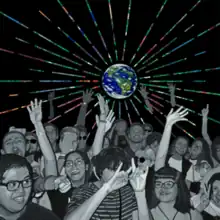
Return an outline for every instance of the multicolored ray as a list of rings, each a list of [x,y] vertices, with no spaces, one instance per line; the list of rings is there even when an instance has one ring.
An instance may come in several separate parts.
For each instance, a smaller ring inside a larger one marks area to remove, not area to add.
[[[5,110],[0,112],[0,115],[8,113],[22,109],[24,109],[29,106],[31,105],[29,104],[25,105],[24,105],[11,109]],[[64,95],[56,97],[53,99],[51,100],[56,100],[64,98],[68,96],[70,96],[80,93],[82,93],[83,90],[79,90],[79,91],[71,93],[67,94],[69,95]],[[43,100],[43,103],[45,103],[49,102],[49,100]],[[16,95],[18,95],[17,93]]]
[[[195,56],[199,56],[207,53],[207,51],[202,51],[200,52],[193,55]]]
[[[191,9],[180,18],[180,20],[179,20],[172,26],[170,30],[165,33],[160,39],[160,43],[161,42],[176,28],[178,24],[179,24],[186,18],[188,14],[198,6],[201,2],[201,0],[199,0]],[[140,60],[141,60],[140,62],[138,61],[140,63],[143,59],[147,57],[149,53],[153,51],[158,45],[159,44],[155,44]],[[135,65],[137,66],[138,64],[136,63]]]
[[[63,51],[64,51],[72,55],[76,58],[81,60],[83,62],[92,67],[97,68],[95,69],[99,70],[101,69],[97,67],[93,64],[92,64],[88,61],[84,59],[73,53],[72,53],[67,49],[60,45],[56,43],[50,39],[46,37],[38,32],[34,30],[33,29],[33,34],[34,34],[50,43],[57,47]],[[22,27],[26,28],[26,29],[30,30],[31,29],[17,20],[0,11],[0,15],[2,15],[10,20],[14,22]]]
[[[67,76],[79,78],[86,78],[85,74],[84,76],[68,73],[60,72],[52,71],[52,74],[59,75]],[[33,70],[32,69],[32,71],[33,71]]]
[[[145,73],[149,73],[153,71],[157,71],[158,70],[169,66],[174,65],[178,63],[186,61],[188,58],[181,58],[183,59],[176,60],[167,64],[162,65],[158,67],[145,71]],[[136,71],[139,72],[142,70],[147,68],[148,67],[143,67],[139,69]]]
[[[168,93],[158,90],[152,89],[150,88],[149,90],[154,92],[169,96],[170,96],[170,93]],[[176,96],[178,95],[174,96],[178,99],[186,100],[187,101],[194,102],[194,100],[180,96]],[[157,97],[155,95],[154,93],[154,97]]]
[[[121,119],[121,103],[122,102],[118,101],[118,111],[119,119]]]
[[[32,80],[0,80],[0,83],[31,83],[34,81]]]
[[[135,58],[137,54],[140,50],[142,46],[147,38],[150,32],[155,24],[155,22],[153,22],[150,26],[141,42],[137,49],[135,53],[132,57],[130,61],[130,65],[132,63]],[[168,0],[164,0],[164,1],[161,7],[156,16],[156,19],[158,19],[164,8]]]
[[[60,108],[73,103],[83,98],[82,97],[82,96],[75,98],[62,104],[61,104],[56,107]]]
[[[108,57],[111,63],[113,62],[111,56],[108,51],[108,49],[105,42],[101,32],[99,28],[96,20],[91,8],[89,3],[88,0],[85,0],[87,6],[91,16],[94,24],[98,31],[98,33],[102,42],[103,45],[108,55]]]
[[[75,86],[65,87],[53,89],[44,90],[40,90],[31,92],[28,93],[33,94],[46,93],[54,91],[60,91],[74,89],[85,87],[82,85],[78,86]]]
[[[169,55],[179,49],[190,43],[195,40],[195,39],[200,37],[209,32],[213,30],[219,26],[220,26],[220,22],[215,25],[211,27],[200,33],[195,37],[188,40],[175,48],[161,56],[164,57],[165,57]]]
[[[124,59],[127,43],[127,37],[129,24],[131,11],[132,0],[129,0],[128,12],[127,17],[126,25],[125,32],[125,37],[123,46],[122,55],[122,61],[124,61]]]
[[[114,52],[115,50],[116,61],[118,61],[118,53],[117,48],[116,39],[114,31],[114,27],[113,16],[112,11],[111,0],[108,0],[108,4],[110,16],[111,25],[112,29],[113,38]]]
[[[149,80],[150,83],[176,83],[174,84],[179,83],[183,83],[186,81],[184,80]],[[205,83],[208,81],[204,80],[193,80],[190,82],[195,83]]]
[[[168,43],[166,45],[162,47],[161,48],[160,50],[150,56],[147,60],[142,63],[144,65],[150,61],[148,60],[150,60],[156,56],[161,52],[167,48],[168,47],[179,38],[177,37],[174,38]],[[136,66],[137,66],[142,60],[139,62],[138,61]]]
[[[192,29],[194,26],[194,24],[192,24],[192,25],[185,29],[184,32],[185,33]]]
[[[135,111],[139,117],[142,123],[145,124],[145,122],[143,118],[141,117],[140,113],[134,103],[130,98],[129,100],[131,104],[135,110]]]
[[[94,61],[97,63],[99,61],[96,59],[88,52],[75,40],[68,34],[58,26],[56,26],[57,29],[69,39],[82,51]],[[51,19],[48,18],[48,16],[46,16],[43,12],[39,11],[41,15],[47,19],[50,23],[52,23]]]
[[[43,51],[59,58],[67,61],[79,66],[81,66],[83,65],[77,62],[73,61],[70,59],[66,57],[62,56],[61,55],[51,51],[39,46],[39,45],[34,44],[34,47],[39,50]],[[16,37],[15,39],[19,41],[25,43],[23,42],[30,44],[32,44],[28,42],[23,39],[19,38]]]
[[[57,1],[63,10],[74,24],[75,24],[77,28],[80,32],[82,35],[90,45],[93,49],[98,55],[105,64],[107,64],[106,60],[104,58],[94,45],[90,40],[83,30],[81,28],[76,22],[75,20],[61,2],[62,1],[58,0]]]
[[[126,100],[124,100],[124,103],[125,107],[128,117],[130,125],[132,124],[132,123],[131,117],[128,110],[128,106]]]
[[[28,55],[13,51],[2,48],[0,48],[0,51],[6,52],[6,53],[18,55],[26,58],[38,61],[52,65],[61,67],[67,69],[78,71],[78,69],[76,68],[74,68],[70,66],[64,65],[50,61],[51,60],[45,60],[41,58],[33,57]]]

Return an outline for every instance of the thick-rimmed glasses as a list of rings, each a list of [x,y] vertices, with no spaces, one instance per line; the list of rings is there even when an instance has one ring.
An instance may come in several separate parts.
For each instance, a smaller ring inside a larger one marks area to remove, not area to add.
[[[177,182],[169,181],[165,182],[155,181],[155,188],[162,188],[169,189],[173,188],[176,183]]]
[[[33,179],[29,178],[21,181],[10,181],[6,183],[1,182],[0,185],[0,186],[4,186],[6,187],[8,191],[16,191],[20,186],[21,184],[23,188],[28,188],[32,186],[32,180]]]

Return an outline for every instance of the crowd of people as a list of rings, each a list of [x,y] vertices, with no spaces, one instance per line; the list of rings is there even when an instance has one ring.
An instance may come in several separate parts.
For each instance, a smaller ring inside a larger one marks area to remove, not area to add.
[[[181,121],[187,122],[188,110],[181,107],[175,110],[175,85],[169,85],[172,108],[166,118],[166,122],[163,132],[155,131],[153,125],[137,123],[129,124],[124,119],[116,119],[113,111],[109,109],[107,101],[99,94],[94,98],[92,91],[84,91],[81,105],[75,126],[63,127],[59,132],[58,127],[53,123],[42,124],[42,101],[35,99],[27,109],[27,114],[34,127],[34,132],[28,132],[24,129],[10,128],[3,138],[2,143],[0,162],[0,219],[11,220],[56,220],[60,219],[69,220],[145,220],[209,220],[220,219],[220,137],[216,137],[213,141],[208,136],[208,116],[209,110],[208,106],[202,110],[201,136],[192,141],[183,135],[171,140],[171,136],[173,125]],[[98,99],[100,114],[96,116],[97,130],[91,147],[87,142],[87,132],[85,120],[89,103],[96,98]],[[141,87],[140,92],[151,114],[153,114],[153,109],[149,101],[147,90]]]

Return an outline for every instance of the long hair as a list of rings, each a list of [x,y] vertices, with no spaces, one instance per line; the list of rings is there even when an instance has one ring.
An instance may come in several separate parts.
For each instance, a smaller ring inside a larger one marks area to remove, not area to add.
[[[152,190],[150,190],[148,191],[152,193],[152,195],[147,195],[147,196],[149,199],[149,205],[150,209],[156,208],[160,202],[156,196],[155,191],[155,180],[159,178],[171,178],[175,180],[178,188],[178,191],[176,201],[174,205],[174,207],[178,212],[185,213],[189,213],[190,211],[190,193],[181,174],[176,170],[170,167],[164,167],[160,169],[155,173],[152,184]]]
[[[202,143],[202,151],[200,155],[211,155],[210,149],[208,144],[206,140],[200,137],[198,138],[196,138],[192,144],[197,141],[201,141]]]
[[[213,174],[211,178],[210,178],[208,182],[208,186],[211,185],[210,195],[210,199],[213,193],[213,183],[216,181],[220,181],[220,173],[216,173],[214,174]]]
[[[220,158],[217,157],[217,150],[216,146],[219,145],[220,145],[220,136],[219,136],[215,137],[215,138],[212,143],[211,147],[212,151],[212,155],[216,161],[217,160],[220,164]]]
[[[188,137],[183,136],[179,136],[177,137],[172,141],[170,146],[169,153],[172,155],[175,151],[176,144],[179,139],[183,139],[187,141],[187,143],[189,148],[189,142],[190,142]]]
[[[88,166],[88,168],[89,169],[85,170],[85,183],[88,183],[90,179],[92,172],[92,165],[88,157],[87,153],[85,153],[81,151],[75,150],[77,151],[72,151],[67,154],[66,153],[65,160],[65,164],[66,166],[66,162],[69,156],[73,154],[77,154],[81,156],[86,166]]]

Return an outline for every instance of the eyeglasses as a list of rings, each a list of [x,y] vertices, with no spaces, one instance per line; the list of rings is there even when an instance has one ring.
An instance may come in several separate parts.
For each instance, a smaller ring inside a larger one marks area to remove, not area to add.
[[[29,140],[26,141],[32,144],[36,144],[37,142],[37,140],[33,139]]]
[[[75,161],[70,160],[66,161],[65,166],[65,167],[70,168],[71,167],[72,169],[73,165],[78,166],[80,166],[84,161],[80,159]]]
[[[87,138],[87,136],[79,136],[79,140],[83,140],[81,139],[86,140]]]
[[[152,132],[152,130],[150,129],[145,129],[145,132]]]
[[[169,181],[163,183],[159,181],[155,181],[155,188],[162,188],[169,189],[173,188],[176,183],[177,182]]]
[[[7,190],[10,191],[16,191],[20,186],[21,184],[23,188],[27,188],[31,187],[32,183],[32,179],[30,178],[29,178],[21,181],[11,181],[7,183],[2,183],[1,181],[0,185],[7,187]]]

